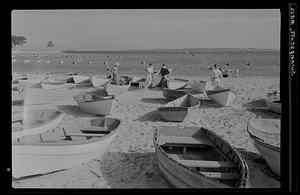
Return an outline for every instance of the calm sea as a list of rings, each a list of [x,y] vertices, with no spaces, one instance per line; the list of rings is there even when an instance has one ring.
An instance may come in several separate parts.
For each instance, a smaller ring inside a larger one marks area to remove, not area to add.
[[[17,53],[12,64],[12,72],[22,72],[27,73],[31,72],[50,73],[62,73],[73,72],[87,74],[104,74],[107,65],[113,66],[117,61],[120,63],[119,70],[120,74],[140,75],[144,75],[145,66],[140,62],[153,63],[155,71],[159,71],[162,64],[166,64],[167,68],[172,68],[174,76],[202,76],[207,77],[209,73],[208,66],[216,64],[223,68],[228,67],[224,64],[229,63],[229,67],[234,68],[239,68],[239,77],[279,77],[280,71],[280,50],[274,50],[239,49],[195,49],[193,50],[162,50],[141,50],[104,52],[79,52],[49,53],[35,52]],[[77,60],[76,64],[72,63]]]

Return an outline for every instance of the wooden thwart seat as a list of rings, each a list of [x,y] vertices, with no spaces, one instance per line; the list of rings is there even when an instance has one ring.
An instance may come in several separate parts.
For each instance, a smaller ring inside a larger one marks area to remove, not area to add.
[[[91,134],[85,133],[83,134],[67,134],[62,136],[65,137],[66,140],[72,140],[72,137],[87,137],[85,138],[89,139],[93,137],[102,137],[107,134],[103,134],[99,133],[100,134],[93,133]]]
[[[81,132],[86,133],[92,133],[92,134],[96,133],[105,134],[109,134],[110,132],[107,127],[83,127],[85,128],[81,129]]]
[[[239,179],[239,175],[235,173],[231,173],[217,172],[199,172],[202,174],[212,179],[228,180],[235,179]]]
[[[179,160],[178,162],[186,166],[190,167],[194,167],[209,168],[222,168],[220,167],[229,168],[234,168],[235,166],[232,162],[222,161],[212,161],[196,160]]]
[[[174,136],[159,136],[159,138],[158,143],[161,145],[165,145],[169,146],[176,145],[193,146],[199,146],[204,145],[208,146],[215,147],[215,146],[212,142],[205,138],[198,138],[192,137]]]

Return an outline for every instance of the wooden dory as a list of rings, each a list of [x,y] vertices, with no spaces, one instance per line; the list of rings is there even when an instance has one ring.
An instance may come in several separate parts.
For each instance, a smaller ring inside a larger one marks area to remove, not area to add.
[[[131,85],[130,81],[128,84],[122,85],[118,85],[107,83],[105,85],[105,90],[107,91],[108,95],[116,95],[114,96],[120,95],[125,92],[128,91]]]
[[[54,89],[63,88],[65,87],[66,89],[66,84],[65,86],[66,81],[64,80],[49,79],[41,81],[41,85],[43,89]]]
[[[13,115],[12,124],[12,137],[13,139],[18,138],[20,138],[27,135],[36,134],[42,133],[55,128],[57,127],[59,123],[62,119],[64,115],[65,114],[61,111],[52,109],[43,109],[25,108],[24,113],[20,113],[16,114]]]
[[[172,89],[164,88],[162,90],[163,95],[166,99],[173,100],[181,97],[189,93],[186,93],[188,92],[176,90]]]
[[[247,125],[247,130],[250,136],[252,142],[257,149],[262,155],[268,164],[271,169],[278,175],[280,176],[280,120],[278,119],[250,119]]]
[[[280,94],[278,93],[273,94],[275,93],[271,94],[266,98],[264,99],[267,107],[268,108],[272,111],[277,113],[280,114],[281,114],[281,105]]]
[[[35,80],[30,79],[26,80],[18,80],[18,81],[20,88],[26,89],[24,88],[31,88],[29,87],[34,88],[41,88],[41,85],[40,80]]]
[[[217,103],[223,106],[228,106],[236,97],[234,93],[229,89],[220,89],[216,90],[206,90],[206,93],[208,97]]]
[[[100,115],[106,115],[111,114],[112,107],[114,98],[114,96],[98,96],[94,94],[80,94],[76,96],[75,95],[74,99],[77,103],[79,107],[83,112],[91,114]]]
[[[73,92],[72,92],[68,90],[50,89],[46,89],[30,88],[26,88],[22,95],[24,99],[24,103],[25,105],[34,104],[39,104],[52,103],[57,101],[61,101],[73,95]]]
[[[108,79],[103,78],[95,76],[92,76],[91,80],[94,87],[99,87],[103,85],[108,82]]]
[[[68,133],[64,130],[52,132],[52,131],[42,134],[41,139],[34,139],[34,136],[29,139],[25,139],[28,137],[25,137],[18,142],[17,140],[13,140],[12,151],[12,176],[15,178],[19,178],[25,176],[48,173],[73,167],[89,161],[95,158],[100,158],[107,149],[112,140],[116,137],[120,129],[120,125],[121,121],[119,119],[109,118],[99,118],[91,121],[90,127],[85,128],[81,128],[80,133]]]
[[[86,83],[90,82],[90,77],[85,75],[73,75],[73,77],[74,83],[79,84]]]
[[[185,127],[182,129],[179,127],[170,126],[168,127],[160,127],[155,130],[154,135],[154,143],[156,156],[161,173],[172,186],[178,188],[228,188],[232,187],[239,188],[245,188],[249,187],[249,171],[248,166],[242,155],[225,140],[208,129],[195,127]]]
[[[184,120],[187,115],[189,110],[192,109],[196,108],[200,105],[200,101],[196,98],[193,96],[189,94],[183,96],[168,103],[162,107],[158,108],[160,114],[166,121],[181,122]]]
[[[181,89],[186,87],[189,83],[189,81],[185,79],[175,78],[173,79],[171,79],[167,80],[167,87],[170,89]]]
[[[207,81],[197,80],[192,80],[194,81],[190,81],[189,83],[191,87],[193,90],[198,92],[203,93],[206,91]]]

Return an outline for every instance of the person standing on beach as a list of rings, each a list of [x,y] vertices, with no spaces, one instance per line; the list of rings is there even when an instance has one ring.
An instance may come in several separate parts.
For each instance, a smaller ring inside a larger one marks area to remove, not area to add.
[[[218,69],[216,64],[215,63],[213,67],[209,67],[209,69],[211,72],[211,77],[210,75],[211,79],[213,88],[216,88],[220,86],[221,84],[221,80],[220,80],[222,77],[222,72]]]
[[[160,76],[162,77],[160,82],[158,86],[163,87],[161,88],[166,87],[166,84],[167,78],[169,74],[170,73],[168,69],[165,65],[166,64],[163,64],[159,73]]]
[[[110,80],[112,79],[112,73],[109,66],[107,66],[106,71],[106,78]]]
[[[120,76],[119,75],[117,66],[114,66],[112,70],[112,84],[119,85],[120,85]]]
[[[145,82],[146,84],[145,89],[151,86],[152,86],[153,76],[154,72],[153,65],[151,62],[146,69],[146,73]]]

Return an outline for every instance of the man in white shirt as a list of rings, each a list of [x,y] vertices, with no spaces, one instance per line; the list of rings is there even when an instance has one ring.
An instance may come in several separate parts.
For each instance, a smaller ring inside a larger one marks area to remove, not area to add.
[[[212,85],[214,88],[219,87],[220,87],[221,83],[221,80],[219,79],[223,78],[222,73],[219,69],[215,63],[214,66],[215,67],[209,67],[209,70],[211,70],[211,77]]]

